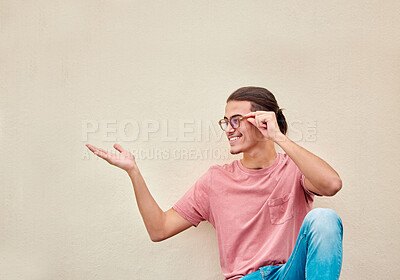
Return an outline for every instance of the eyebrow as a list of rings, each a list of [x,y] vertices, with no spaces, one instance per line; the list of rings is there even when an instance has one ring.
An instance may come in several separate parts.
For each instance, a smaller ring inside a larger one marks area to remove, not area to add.
[[[232,118],[238,116],[243,116],[240,114],[236,114],[232,116],[230,117]],[[224,119],[228,119],[225,115],[224,118]]]

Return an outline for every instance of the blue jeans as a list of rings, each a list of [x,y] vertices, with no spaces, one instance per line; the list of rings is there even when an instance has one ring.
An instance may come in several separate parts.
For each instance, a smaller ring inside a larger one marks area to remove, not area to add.
[[[297,280],[306,279],[311,280],[318,279],[329,280],[338,279],[341,271],[343,252],[342,242],[343,238],[343,228],[341,219],[333,209],[317,208],[310,211],[306,216],[303,222],[293,251],[286,264],[277,266],[271,265],[260,267],[258,270],[243,277],[239,280]]]

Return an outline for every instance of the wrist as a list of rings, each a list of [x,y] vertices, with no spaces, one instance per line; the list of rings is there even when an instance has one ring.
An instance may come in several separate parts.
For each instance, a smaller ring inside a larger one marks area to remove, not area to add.
[[[289,140],[287,136],[280,132],[274,139],[274,142],[278,144],[279,146],[282,143],[287,142]]]
[[[138,169],[137,165],[135,165],[129,169],[126,170],[126,172],[127,172],[129,176],[133,176],[138,173],[139,173],[139,169]]]

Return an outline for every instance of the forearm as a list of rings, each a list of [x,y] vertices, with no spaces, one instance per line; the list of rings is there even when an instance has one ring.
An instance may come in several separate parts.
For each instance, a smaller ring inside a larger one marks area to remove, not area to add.
[[[165,215],[164,211],[160,208],[154,199],[149,191],[143,178],[138,168],[137,167],[127,172],[132,182],[136,200],[139,210],[149,235],[152,241],[155,241],[162,237],[163,231],[164,215]]]
[[[282,134],[276,142],[295,163],[299,168],[304,175],[319,192],[321,194],[327,194],[336,193],[341,187],[342,183],[340,177],[336,171],[326,162],[322,159],[290,140],[287,136]]]

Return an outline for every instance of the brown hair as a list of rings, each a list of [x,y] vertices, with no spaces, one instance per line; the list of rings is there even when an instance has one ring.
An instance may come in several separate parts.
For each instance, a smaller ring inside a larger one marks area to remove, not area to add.
[[[274,95],[271,92],[264,88],[258,87],[248,86],[250,87],[243,87],[238,89],[231,94],[228,98],[226,102],[233,101],[251,101],[251,111],[271,111],[275,112],[280,131],[285,135],[287,131],[287,123],[282,111],[284,109],[280,109]]]

